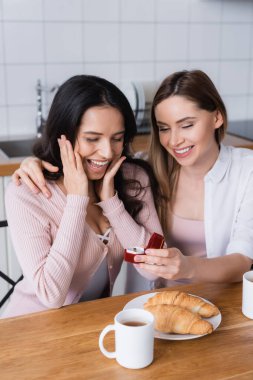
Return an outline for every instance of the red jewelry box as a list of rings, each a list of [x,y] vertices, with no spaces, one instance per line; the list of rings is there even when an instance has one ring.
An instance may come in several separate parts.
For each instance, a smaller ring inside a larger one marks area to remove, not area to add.
[[[145,255],[145,250],[149,248],[151,248],[158,249],[163,247],[164,241],[164,237],[161,235],[157,233],[153,233],[151,236],[149,241],[146,247],[145,248],[141,247],[137,247],[129,248],[124,250],[124,260],[131,263],[135,263],[138,264],[138,263],[134,261],[135,254],[136,255]]]

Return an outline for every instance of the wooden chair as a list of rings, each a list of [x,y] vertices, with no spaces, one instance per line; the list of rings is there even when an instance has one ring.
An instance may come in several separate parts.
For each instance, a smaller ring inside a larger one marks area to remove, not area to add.
[[[13,280],[7,275],[0,270],[0,277],[9,284],[11,285],[10,289],[8,291],[0,301],[0,309],[8,299],[13,292],[15,287],[17,283],[23,279],[23,275],[22,275],[15,281]],[[5,221],[0,221],[0,228],[3,227],[7,227],[8,225],[7,220],[3,220]]]

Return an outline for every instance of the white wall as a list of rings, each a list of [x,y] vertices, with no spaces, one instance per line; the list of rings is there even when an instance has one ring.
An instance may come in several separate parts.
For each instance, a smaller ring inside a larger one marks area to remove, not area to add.
[[[231,120],[253,119],[253,77],[252,73],[253,41],[253,0],[68,0],[0,0],[0,135],[9,135],[35,133],[36,100],[35,89],[37,79],[41,78],[43,85],[51,87],[56,83],[60,84],[70,76],[81,73],[100,75],[116,83],[125,80],[160,80],[172,71],[189,68],[199,68],[204,70],[211,76],[224,98]]]

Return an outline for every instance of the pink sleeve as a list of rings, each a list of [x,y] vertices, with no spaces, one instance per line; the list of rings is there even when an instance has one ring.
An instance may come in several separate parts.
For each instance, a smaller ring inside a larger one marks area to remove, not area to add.
[[[24,185],[17,187],[10,183],[6,193],[6,206],[8,222],[15,250],[24,275],[30,283],[39,299],[46,307],[53,308],[59,307],[63,305],[69,288],[78,259],[83,239],[83,234],[85,227],[84,223],[88,201],[88,198],[76,195],[71,195],[67,196],[67,202],[62,215],[55,240],[53,242],[50,230],[50,224],[45,212],[40,203],[40,197],[31,193]]]

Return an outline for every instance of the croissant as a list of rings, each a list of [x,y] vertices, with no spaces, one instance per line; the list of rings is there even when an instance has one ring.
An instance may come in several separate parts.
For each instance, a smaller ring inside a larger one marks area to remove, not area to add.
[[[191,312],[179,306],[171,305],[159,304],[161,305],[150,305],[144,306],[145,310],[149,311],[154,315],[155,321],[155,329],[159,331],[167,333],[188,334],[193,334],[202,335],[212,333],[214,327],[208,321],[204,320],[198,315]]]
[[[195,296],[190,295],[184,292],[176,291],[166,291],[158,293],[154,296],[148,299],[146,304],[149,305],[168,304],[177,305],[182,307],[192,312],[200,315],[201,317],[208,318],[219,314],[219,309],[214,305],[210,304],[199,298]]]

